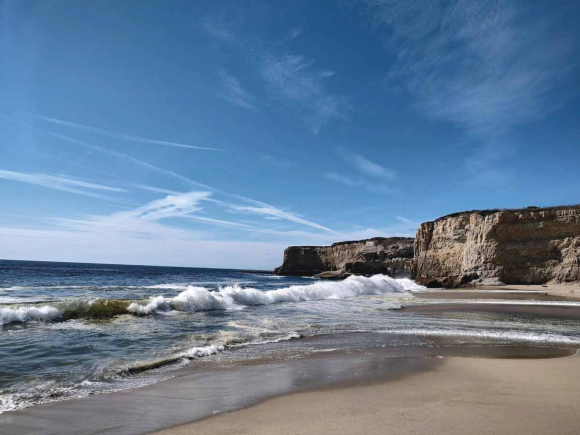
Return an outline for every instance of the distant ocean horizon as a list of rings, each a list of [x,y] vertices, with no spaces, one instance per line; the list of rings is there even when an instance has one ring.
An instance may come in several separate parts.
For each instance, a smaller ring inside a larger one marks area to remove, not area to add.
[[[342,281],[327,281],[304,277],[281,277],[269,271],[34,261],[0,260],[0,413],[48,402],[144,386],[173,377],[176,371],[205,365],[238,364],[257,359],[283,360],[311,355],[339,347],[346,351],[358,343],[345,337],[363,336],[365,332],[383,335],[384,346],[396,348],[431,347],[444,341],[446,346],[520,346],[525,345],[580,346],[580,324],[565,320],[550,322],[489,313],[474,315],[458,313],[435,316],[398,310],[403,304],[417,300],[413,295],[427,290],[408,279],[395,279],[381,274],[371,277],[353,276]]]
[[[274,273],[274,268],[267,268],[263,269],[259,267],[255,268],[217,267],[184,266],[172,265],[147,264],[129,263],[110,263],[67,261],[37,260],[13,259],[0,258],[0,262],[44,263],[59,264],[88,265],[106,266],[109,265],[111,266],[148,267],[194,269],[223,270],[241,271],[265,273]]]

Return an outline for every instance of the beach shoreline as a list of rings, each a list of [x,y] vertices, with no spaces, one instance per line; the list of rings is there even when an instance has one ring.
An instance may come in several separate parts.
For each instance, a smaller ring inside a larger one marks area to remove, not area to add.
[[[456,414],[436,404],[455,402],[466,391],[476,387],[487,406],[493,405],[492,415],[506,419],[511,407],[524,420],[529,419],[518,403],[519,398],[494,402],[495,389],[488,390],[488,385],[506,384],[499,390],[513,389],[524,398],[559,388],[570,403],[580,400],[580,388],[572,389],[577,380],[567,384],[560,377],[574,378],[580,363],[576,347],[559,344],[519,345],[459,346],[445,338],[430,337],[424,346],[390,346],[389,333],[373,332],[302,338],[296,343],[309,342],[317,352],[304,356],[287,356],[281,360],[273,357],[213,367],[210,357],[199,360],[199,364],[178,369],[170,379],[145,387],[45,404],[0,415],[0,425],[6,435],[101,433],[128,435],[159,432],[164,435],[179,435],[193,433],[281,433],[326,433],[317,421],[327,421],[330,426],[345,418],[342,411],[346,406],[350,420],[341,422],[351,432],[341,432],[340,426],[331,430],[337,433],[382,433],[376,422],[387,421],[393,433],[430,433],[425,419],[412,419],[409,415],[422,415],[423,397],[431,397],[430,407],[451,417]],[[575,302],[574,297],[555,296],[548,291],[523,289],[519,285],[517,289],[433,290],[415,293],[415,297],[405,302],[402,310],[431,313],[438,311],[444,313],[479,311],[486,313],[516,314],[540,319],[544,317],[568,321],[580,318],[578,307],[564,307],[548,303]],[[363,409],[358,403],[367,403],[370,396],[394,405],[395,411],[381,416],[382,408]],[[468,429],[462,421],[444,421],[439,417],[440,428],[461,428],[440,433],[462,433]],[[470,395],[458,404],[469,418],[478,418]],[[470,303],[469,299],[513,299],[515,294],[518,304]],[[536,434],[526,426],[508,426],[508,433]],[[498,427],[473,426],[471,433],[497,433]],[[559,418],[561,433],[568,434],[569,423],[564,416]],[[539,412],[538,403],[526,403],[527,409]],[[322,402],[319,419],[307,414],[319,408]],[[405,397],[406,409],[398,405],[397,397]],[[354,421],[364,421],[359,431],[353,427]],[[538,305],[525,305],[525,301],[537,301]],[[555,376],[552,384],[545,381]],[[449,299],[457,299],[456,303],[449,303]],[[315,426],[299,426],[308,423]]]
[[[209,433],[220,416],[251,415],[264,404],[293,397],[317,397],[310,405],[315,408],[336,395],[350,397],[353,391],[364,396],[367,388],[378,389],[374,394],[394,383],[401,388],[422,389],[413,379],[424,377],[426,373],[436,373],[449,364],[453,366],[469,360],[480,361],[485,366],[493,361],[530,361],[533,368],[534,362],[551,361],[573,359],[575,363],[555,371],[566,370],[572,378],[580,363],[580,358],[576,357],[577,349],[539,346],[446,347],[436,348],[385,349],[379,346],[365,351],[345,352],[335,349],[327,349],[307,358],[277,362],[252,363],[212,368],[208,366],[184,369],[173,378],[145,387],[45,404],[0,415],[0,424],[4,435],[109,434],[130,435],[161,432],[165,435],[188,433]],[[221,433],[278,433],[269,424],[246,431],[237,432],[230,426],[225,426]],[[444,368],[445,379],[436,378],[433,383],[469,382],[460,377],[448,379],[449,372]],[[300,419],[300,408],[294,418]],[[200,430],[198,425],[210,425]],[[514,370],[519,370],[510,363]]]
[[[355,433],[376,434],[490,434],[507,433],[514,435],[577,434],[580,427],[576,417],[577,404],[580,399],[580,381],[575,374],[580,366],[580,357],[575,356],[566,358],[522,360],[506,359],[449,358],[427,370],[421,370],[408,377],[378,381],[368,384],[346,386],[289,394],[270,399],[248,408],[159,431],[154,435],[229,434],[329,434],[351,434]]]

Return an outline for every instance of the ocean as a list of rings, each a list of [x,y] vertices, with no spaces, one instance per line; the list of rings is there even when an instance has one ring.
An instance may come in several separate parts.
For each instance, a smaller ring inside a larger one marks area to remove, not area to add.
[[[411,353],[418,348],[427,349],[430,356],[437,356],[437,349],[535,346],[542,347],[575,348],[580,347],[580,324],[575,320],[538,318],[494,313],[422,312],[399,310],[405,304],[433,304],[429,299],[418,300],[414,295],[428,290],[407,279],[394,279],[387,276],[351,277],[342,281],[327,281],[298,277],[280,277],[268,272],[214,269],[15,261],[0,261],[0,413],[50,402],[140,387],[172,378],[179,371],[268,360],[279,361],[298,359],[336,350],[346,351],[371,346],[396,350],[397,355]],[[549,303],[566,306],[580,304],[566,301]],[[508,304],[516,302],[501,300],[494,303]],[[487,299],[473,302],[485,304],[491,301]],[[517,302],[528,304],[542,304],[534,301]]]

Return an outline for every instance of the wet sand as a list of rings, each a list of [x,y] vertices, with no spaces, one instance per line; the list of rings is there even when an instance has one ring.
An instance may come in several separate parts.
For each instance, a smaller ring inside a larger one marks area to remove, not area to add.
[[[413,295],[420,299],[484,299],[507,300],[518,300],[543,301],[547,302],[554,301],[571,301],[580,302],[580,297],[568,296],[557,294],[551,294],[548,292],[519,290],[518,292],[503,290],[494,290],[480,291],[483,289],[476,289],[472,290],[438,290],[418,292]]]
[[[580,294],[576,292],[576,286],[519,286],[485,287],[471,289],[433,290],[413,293],[419,303],[415,304],[412,301],[401,308],[402,311],[431,312],[459,312],[474,313],[483,312],[508,315],[519,315],[536,316],[563,319],[580,320],[580,306],[557,305],[558,302],[580,302]],[[505,300],[522,302],[522,305],[501,303],[493,304],[492,300],[501,301]],[[436,300],[449,301],[460,300],[463,302],[420,303],[422,300]],[[538,304],[534,305],[525,305],[526,301],[543,302],[547,305]],[[469,300],[489,300],[485,303],[470,303]],[[550,305],[550,301],[557,304]]]
[[[432,303],[434,304],[415,305],[402,307],[400,311],[429,312],[440,312],[491,313],[509,315],[516,315],[535,316],[574,320],[580,320],[580,306],[556,306],[534,305],[500,304],[487,303],[483,304],[457,303]]]
[[[0,415],[0,434],[5,435],[29,435],[112,434],[122,435],[141,434],[201,419],[216,413],[226,412],[250,406],[272,397],[312,388],[323,388],[337,382],[349,385],[373,382],[378,379],[403,379],[421,371],[434,369],[443,360],[434,358],[386,358],[380,353],[357,352],[353,354],[321,352],[318,357],[278,362],[258,363],[219,368],[185,369],[174,378],[147,387],[67,401],[49,403]]]
[[[385,381],[375,381],[370,384],[305,392],[274,398],[247,409],[210,418],[159,432],[156,435],[251,434],[257,435],[324,434],[340,435],[363,434],[422,434],[461,435],[465,434],[492,435],[500,434],[521,435],[577,435],[580,431],[580,379],[577,375],[580,365],[580,357],[522,360],[505,359],[450,358],[433,365],[429,370],[416,371],[413,375]]]
[[[460,347],[448,346],[445,338],[438,341],[438,346],[408,346],[384,348],[380,344],[389,340],[387,334],[347,334],[347,336],[331,336],[316,345],[325,350],[301,359],[262,363],[255,361],[250,364],[236,364],[224,367],[185,368],[176,377],[154,385],[136,389],[41,405],[0,415],[1,435],[26,435],[115,434],[119,435],[142,434],[203,419],[216,413],[224,413],[251,406],[277,396],[312,390],[321,392],[339,391],[343,388],[356,388],[408,381],[425,373],[436,371],[453,360],[467,360],[471,358],[492,361],[488,358],[541,361],[566,359],[576,353],[576,349],[558,349],[547,347],[505,346],[486,346]],[[355,340],[364,347],[347,351],[327,350]],[[416,389],[415,384],[410,384],[410,388]]]

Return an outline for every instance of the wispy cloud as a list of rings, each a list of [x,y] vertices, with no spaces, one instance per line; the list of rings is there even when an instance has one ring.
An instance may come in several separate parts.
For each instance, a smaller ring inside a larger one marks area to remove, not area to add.
[[[124,212],[120,212],[113,215],[113,219],[136,219],[152,221],[173,217],[180,217],[201,210],[199,203],[211,196],[211,192],[189,192],[176,195],[170,195],[164,198],[152,201],[134,210]]]
[[[179,231],[164,231],[161,237],[136,237],[132,234],[124,232],[111,232],[105,229],[90,231],[82,231],[68,230],[64,224],[62,228],[43,229],[0,226],[0,237],[2,241],[1,252],[5,255],[9,253],[12,258],[40,260],[113,263],[128,264],[140,264],[197,267],[223,267],[225,263],[230,267],[248,269],[259,269],[273,268],[280,264],[286,243],[208,240],[200,238],[207,232],[199,233]],[[32,251],[29,246],[35,246]]]
[[[189,186],[203,189],[203,198],[191,197],[190,194],[153,186],[135,183],[129,184],[134,187],[156,193],[161,193],[169,196],[161,200],[156,200],[142,207],[103,218],[97,218],[74,220],[74,224],[78,230],[86,231],[80,227],[88,223],[93,226],[108,227],[122,223],[123,231],[131,232],[135,229],[136,234],[154,236],[158,231],[160,236],[172,230],[171,234],[176,234],[177,229],[173,228],[162,229],[152,224],[160,219],[175,217],[196,220],[203,223],[234,228],[259,234],[270,234],[284,237],[308,233],[294,229],[290,230],[267,227],[262,224],[253,225],[242,222],[235,222],[213,217],[200,216],[193,212],[200,211],[197,206],[201,200],[221,206],[227,212],[234,212],[254,215],[267,220],[277,220],[289,222],[329,233],[335,233],[332,229],[307,219],[300,215],[271,205],[242,196],[226,192],[196,181],[170,170],[160,167],[123,153],[82,141],[63,135],[38,129],[38,131],[77,146],[122,160],[181,182]],[[11,118],[7,120],[29,128],[37,128],[27,123]],[[217,195],[230,200],[225,202],[210,195]],[[103,187],[125,192],[125,189]],[[70,186],[64,186],[69,190],[75,188]],[[84,183],[84,187],[88,187],[87,182],[78,181]],[[72,220],[66,220],[67,224],[72,224]],[[91,196],[92,192],[84,192]],[[149,222],[145,228],[144,222]]]
[[[74,139],[64,135],[53,133],[47,133],[50,135],[61,139],[69,143],[91,149],[95,150],[101,153],[109,155],[132,163],[140,166],[144,168],[167,176],[192,186],[210,190],[214,190],[207,185],[203,184],[170,170],[162,168],[126,154],[99,146],[90,144],[89,143]]]
[[[185,192],[179,192],[174,190],[156,187],[154,186],[145,185],[141,184],[133,184],[134,187],[144,190],[156,193],[160,193],[170,195],[178,195]]]
[[[339,182],[348,186],[355,187],[361,186],[363,183],[363,181],[359,179],[354,179],[336,172],[329,172],[324,174],[324,175],[327,179]]]
[[[183,217],[205,223],[213,225],[235,228],[254,232],[258,232],[262,229],[253,225],[246,224],[227,220],[213,218],[209,218],[204,216],[191,215],[183,216]]]
[[[304,56],[288,54],[270,54],[264,57],[261,66],[261,75],[275,95],[284,99],[289,102],[297,105],[308,113],[306,120],[312,130],[317,133],[326,125],[333,120],[346,119],[348,113],[352,106],[344,97],[326,91],[324,80],[332,75],[327,75],[328,71],[321,72],[314,67],[314,61],[306,59]]]
[[[239,196],[240,201],[253,204],[249,206],[229,203],[214,199],[210,192],[193,191],[169,196],[152,201],[130,210],[103,215],[85,215],[78,218],[51,218],[47,220],[51,225],[49,229],[0,227],[0,233],[11,246],[18,246],[17,240],[23,238],[37,238],[40,244],[52,243],[63,244],[74,250],[76,246],[92,246],[112,255],[129,250],[134,253],[133,247],[139,246],[143,253],[155,249],[165,252],[169,246],[168,256],[177,249],[183,252],[186,245],[192,250],[190,258],[196,258],[197,266],[207,264],[203,258],[197,251],[203,246],[221,246],[223,256],[229,256],[228,246],[244,245],[247,249],[251,249],[250,243],[234,242],[222,243],[211,241],[212,234],[207,232],[185,227],[172,226],[168,219],[184,219],[214,226],[223,227],[263,236],[281,238],[286,241],[281,246],[268,243],[255,243],[257,248],[268,246],[268,255],[281,253],[285,244],[291,239],[302,240],[316,240],[331,236],[338,237],[337,233],[291,213],[282,211],[274,207]],[[301,224],[323,231],[311,232],[296,230],[281,230],[264,226],[203,216],[203,202],[221,206],[236,212],[276,218]],[[262,256],[263,264],[282,261],[280,257],[268,260]],[[219,256],[213,260],[213,266],[221,265]],[[116,247],[114,252],[110,253],[111,245]],[[235,261],[231,264],[242,264]],[[183,264],[179,261],[174,264]],[[260,264],[255,262],[254,267]]]
[[[220,93],[220,96],[229,102],[240,107],[248,109],[255,109],[254,103],[255,99],[251,94],[242,87],[238,79],[233,76],[223,69],[219,70],[219,77],[222,83],[225,92]]]
[[[227,225],[246,230],[245,225],[196,215],[201,211],[201,203],[210,199],[210,193],[200,191],[168,196],[145,204],[132,210],[104,215],[87,215],[80,218],[48,218],[49,228],[33,228],[0,226],[3,252],[9,252],[21,258],[41,260],[46,259],[66,261],[96,261],[122,263],[179,265],[203,267],[217,267],[225,263],[235,267],[273,267],[280,261],[278,257],[283,249],[283,244],[233,241],[211,241],[212,233],[172,226],[164,221],[169,218],[198,219],[202,222],[223,226]],[[22,248],[28,244],[22,240],[33,240],[36,248],[32,251]]]
[[[271,155],[263,155],[262,158],[263,162],[268,164],[269,165],[275,166],[283,168],[288,168],[293,166],[297,163],[287,158]]]
[[[49,123],[87,132],[99,134],[104,136],[127,141],[132,142],[136,142],[145,144],[149,144],[192,149],[218,151],[224,151],[220,149],[215,148],[196,146],[180,143],[158,140],[140,137],[119,133],[112,132],[107,130],[71,122],[54,118],[43,116],[36,117],[41,120]]]
[[[359,154],[350,151],[344,148],[339,148],[338,151],[341,156],[348,162],[352,164],[358,171],[370,176],[380,178],[391,180],[397,178],[396,171],[387,168]]]
[[[315,61],[299,54],[294,54],[287,50],[286,44],[274,43],[247,36],[242,30],[240,23],[227,21],[223,16],[212,21],[207,19],[202,22],[202,26],[211,37],[218,41],[225,42],[241,51],[254,67],[258,75],[263,81],[269,91],[270,96],[284,102],[290,110],[299,110],[302,115],[307,126],[315,133],[319,133],[322,128],[333,121],[346,119],[352,106],[346,97],[330,91],[325,82],[337,73],[331,70],[316,68]],[[290,30],[284,43],[294,39],[302,33],[302,29],[295,28]],[[253,100],[235,98],[236,103],[255,105]],[[245,92],[236,81],[230,81],[229,85],[234,89],[234,96],[237,89]]]
[[[282,210],[276,207],[263,202],[258,201],[240,196],[236,196],[251,205],[246,205],[228,204],[231,210],[239,212],[255,214],[259,215],[265,218],[274,219],[280,219],[296,223],[327,232],[335,233],[335,231],[327,227],[306,219],[299,215],[294,213]]]
[[[111,197],[97,193],[95,191],[118,192],[126,192],[126,190],[85,181],[63,176],[58,176],[39,173],[27,173],[4,170],[0,170],[0,178],[44,187],[67,192],[96,198],[109,200]]]
[[[299,27],[293,27],[288,33],[287,40],[292,40],[296,38],[302,34],[304,30]]]
[[[175,172],[152,164],[127,154],[116,151],[100,146],[72,138],[62,134],[55,133],[41,129],[32,124],[16,118],[9,117],[1,114],[0,118],[25,128],[33,129],[71,144],[78,146],[123,160],[160,174],[167,176],[191,186],[208,190],[218,190]],[[149,190],[153,189],[149,185]],[[168,192],[159,192],[163,194]]]
[[[366,189],[374,193],[388,194],[392,193],[396,190],[384,183],[357,178],[352,178],[348,176],[341,174],[337,172],[328,172],[324,174],[324,177],[328,179],[345,185],[351,187],[361,187]]]
[[[401,216],[397,216],[396,219],[401,222],[405,224],[415,224],[409,219]]]
[[[61,229],[94,233],[99,233],[111,238],[118,236],[140,238],[144,237],[151,238],[171,238],[181,236],[190,239],[200,237],[196,231],[172,227],[159,222],[165,219],[172,218],[180,218],[202,210],[200,203],[212,195],[208,192],[194,191],[176,195],[170,195],[147,203],[139,207],[127,211],[117,212],[107,215],[86,215],[82,219],[70,218],[51,218]]]
[[[128,155],[73,139],[62,135],[52,134],[53,136],[58,137],[71,143],[92,149],[136,164],[150,170],[166,175],[190,185],[204,189],[210,192],[218,193],[219,192],[227,196],[240,199],[253,205],[250,206],[233,204],[214,199],[207,198],[208,201],[225,205],[231,210],[259,215],[265,218],[271,218],[282,219],[314,228],[324,231],[334,231],[326,227],[305,219],[298,215],[290,212],[284,211],[278,208],[265,203],[241,196],[227,193],[195,181],[169,170],[161,168]],[[159,191],[161,190],[150,186],[140,187],[149,190],[155,190]]]
[[[223,19],[210,19],[206,18],[201,21],[201,26],[206,33],[212,37],[220,40],[227,41],[231,41],[235,39],[235,33],[231,29],[231,23],[229,24]]]
[[[351,166],[359,173],[359,176],[346,175],[340,172],[335,171],[324,173],[325,178],[345,185],[351,187],[361,187],[375,193],[393,193],[394,189],[387,182],[391,181],[397,178],[396,172],[381,165],[359,154],[352,152],[345,148],[337,148],[337,153]]]
[[[549,100],[549,94],[573,68],[576,63],[569,37],[559,30],[557,19],[544,13],[539,14],[526,2],[507,2],[498,0],[434,2],[394,0],[368,0],[377,29],[389,29],[383,36],[387,47],[396,57],[396,63],[389,76],[391,85],[401,83],[415,101],[419,109],[431,116],[461,125],[473,139],[482,143],[476,154],[491,153],[472,175],[489,179],[498,179],[497,158],[507,148],[515,148],[505,135],[516,125],[541,117],[556,106]],[[469,156],[468,163],[476,156]]]

